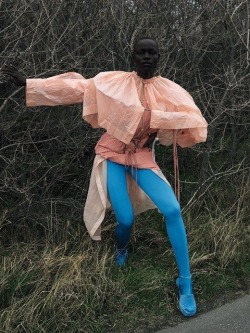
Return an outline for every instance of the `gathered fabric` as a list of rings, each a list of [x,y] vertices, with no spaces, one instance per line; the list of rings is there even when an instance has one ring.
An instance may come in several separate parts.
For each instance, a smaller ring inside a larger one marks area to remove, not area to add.
[[[89,233],[93,240],[101,240],[101,224],[105,215],[105,210],[111,208],[107,193],[106,159],[135,168],[145,168],[150,169],[168,183],[154,159],[151,148],[145,146],[150,134],[156,133],[160,143],[168,146],[174,143],[175,165],[175,173],[178,173],[177,152],[177,145],[184,147],[189,147],[197,143],[205,141],[207,136],[207,123],[190,94],[177,84],[160,76],[142,80],[135,72],[114,71],[116,72],[103,72],[90,79],[85,79],[79,74],[72,72],[59,75],[45,79],[27,79],[26,92],[26,106],[51,105],[65,105],[79,103],[83,103],[83,110],[82,117],[94,128],[104,128],[106,131],[95,147],[96,154],[91,176],[89,189],[84,211],[84,220]],[[128,184],[132,201],[135,214],[156,207],[132,178],[128,176]],[[177,183],[177,193],[180,191]]]
[[[101,127],[106,129],[107,133],[126,144],[131,142],[144,112],[144,108],[141,103],[138,93],[137,85],[144,85],[144,91],[146,100],[151,112],[150,129],[157,129],[157,133],[160,143],[170,146],[173,142],[173,130],[179,130],[176,139],[176,143],[182,147],[189,147],[199,142],[205,142],[207,135],[207,123],[193,99],[187,91],[177,84],[165,78],[158,76],[148,79],[142,79],[135,72],[131,72],[113,71],[115,72],[103,72],[90,79],[85,79],[79,74],[72,72],[59,75],[45,79],[27,79],[26,100],[27,106],[50,105],[62,105],[79,103],[83,103],[83,119],[89,123],[95,128]]]

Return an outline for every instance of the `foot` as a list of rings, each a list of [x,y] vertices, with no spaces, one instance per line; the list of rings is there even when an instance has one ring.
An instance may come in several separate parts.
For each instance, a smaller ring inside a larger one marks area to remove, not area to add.
[[[196,303],[192,290],[192,283],[191,276],[189,277],[185,277],[179,276],[181,277],[177,278],[176,283],[179,289],[179,308],[181,313],[186,317],[190,317],[196,314],[197,309],[196,304]]]
[[[123,250],[123,249],[121,250],[117,249],[115,255],[115,262],[118,267],[122,267],[125,266],[127,260],[128,254],[127,250]]]

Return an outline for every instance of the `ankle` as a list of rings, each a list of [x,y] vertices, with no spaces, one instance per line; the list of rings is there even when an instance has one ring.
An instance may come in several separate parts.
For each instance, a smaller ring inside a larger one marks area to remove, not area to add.
[[[179,276],[177,280],[178,281],[177,284],[182,295],[183,294],[191,294],[193,293],[192,288],[192,277],[191,275],[189,276]]]
[[[122,247],[124,248],[116,248],[115,254],[118,255],[123,255],[127,253],[127,247]]]
[[[115,253],[115,260],[116,264],[118,267],[122,267],[125,266],[127,260],[128,254],[126,247],[125,249],[117,249]]]

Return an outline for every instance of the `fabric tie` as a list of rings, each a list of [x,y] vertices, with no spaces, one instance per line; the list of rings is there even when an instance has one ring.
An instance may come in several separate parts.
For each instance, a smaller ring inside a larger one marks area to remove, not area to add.
[[[177,143],[177,130],[173,130],[173,153],[174,171],[174,187],[176,196],[178,201],[180,202],[180,185],[179,168],[178,156]]]

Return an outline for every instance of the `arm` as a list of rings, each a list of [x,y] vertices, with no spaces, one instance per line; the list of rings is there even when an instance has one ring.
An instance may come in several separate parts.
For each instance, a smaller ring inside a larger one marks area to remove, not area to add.
[[[26,92],[26,105],[28,106],[49,105],[47,106],[63,105],[79,103],[83,103],[83,97],[85,88],[87,81],[79,74],[72,72],[55,76],[45,79],[27,79]]]
[[[198,143],[206,141],[207,133],[207,128],[205,127],[202,127],[198,128],[191,128],[181,129],[177,130],[176,137],[176,143],[183,148],[188,147],[190,147]],[[157,133],[157,138],[158,136],[159,141],[162,145],[169,146],[173,144],[174,138],[174,130],[172,129],[159,129]]]
[[[143,148],[146,147],[152,148],[153,143],[157,135],[157,132],[149,134],[149,136],[147,140],[143,146]]]
[[[173,141],[173,135],[175,129],[176,131],[176,140],[177,144],[184,148],[185,147],[190,147],[200,142],[206,141],[207,135],[207,127],[208,125],[206,121],[203,117],[199,109],[194,105],[194,107],[190,107],[185,105],[177,107],[175,111],[171,112],[165,112],[157,110],[152,110],[151,127],[154,128],[158,128],[158,133],[157,135],[161,144],[167,145],[171,145]]]
[[[72,72],[59,75],[55,76],[45,79],[25,79],[15,67],[11,65],[4,65],[1,69],[2,73],[8,77],[9,81],[19,86],[26,86],[26,105],[30,106],[49,105],[47,106],[62,105],[73,104],[78,103],[82,103],[85,87],[87,80],[85,79],[79,74]]]

